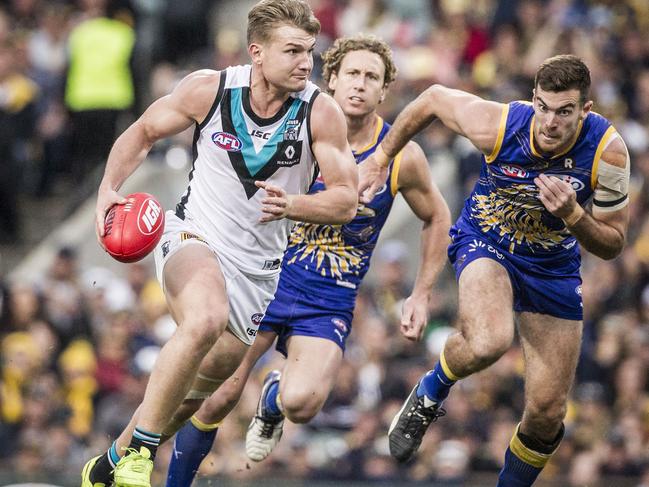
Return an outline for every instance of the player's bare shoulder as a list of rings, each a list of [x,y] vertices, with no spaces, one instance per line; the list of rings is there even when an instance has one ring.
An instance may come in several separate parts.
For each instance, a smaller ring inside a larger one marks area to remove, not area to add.
[[[176,105],[191,118],[200,123],[202,122],[209,112],[218,93],[221,80],[221,72],[216,70],[202,69],[193,72],[184,77],[178,84],[171,95],[174,104]]]
[[[315,99],[312,107],[310,124],[314,139],[325,138],[330,138],[331,134],[341,131],[344,135],[346,132],[346,125],[344,113],[340,107],[330,95],[322,92]]]
[[[628,169],[629,159],[628,151],[623,141],[619,135],[611,141],[601,155],[601,161],[616,167],[623,169]]]

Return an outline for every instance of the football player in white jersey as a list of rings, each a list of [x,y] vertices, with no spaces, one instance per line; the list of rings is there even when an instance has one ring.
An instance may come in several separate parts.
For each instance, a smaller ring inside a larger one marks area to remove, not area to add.
[[[423,334],[428,317],[428,305],[435,281],[446,260],[450,212],[438,188],[432,180],[425,154],[415,142],[411,142],[392,162],[383,188],[370,203],[358,207],[357,217],[346,225],[324,225],[296,224],[293,228],[283,263],[277,292],[262,321],[257,339],[235,373],[203,404],[199,410],[176,435],[166,487],[190,487],[202,460],[211,450],[219,425],[238,402],[251,371],[260,357],[277,341],[276,347],[286,358],[281,371],[270,371],[266,377],[257,409],[246,434],[246,453],[252,461],[262,461],[269,455],[281,437],[285,417],[295,423],[307,423],[320,411],[337,381],[347,338],[352,330],[353,314],[358,289],[369,267],[376,242],[399,192],[422,224],[420,236],[421,251],[417,275],[411,294],[404,303],[399,326],[404,338],[417,341]],[[372,154],[390,127],[376,112],[397,72],[386,42],[372,36],[360,34],[353,37],[339,38],[323,55],[323,76],[330,92],[344,111],[347,122],[347,136],[359,165]],[[322,190],[327,186],[318,179],[310,189],[310,194]]]
[[[357,168],[347,140],[344,114],[332,98],[324,93],[318,96],[308,79],[313,66],[312,53],[320,25],[305,0],[261,0],[248,14],[248,49],[252,60],[251,67],[230,68],[225,72],[198,70],[182,80],[172,93],[154,102],[116,141],[109,156],[97,197],[96,222],[98,238],[104,236],[104,218],[110,206],[127,202],[117,191],[140,164],[155,141],[195,126],[194,161],[189,187],[174,213],[168,212],[165,232],[156,253],[156,264],[171,313],[179,327],[162,350],[151,375],[143,401],[125,430],[106,453],[90,460],[82,471],[82,487],[115,486],[149,487],[156,450],[166,426],[184,398],[205,398],[236,369],[255,335],[259,320],[273,296],[279,272],[279,264],[291,224],[289,219],[317,223],[346,223],[355,216],[357,205]],[[314,160],[327,185],[326,190],[313,195],[305,195],[317,171]],[[240,248],[250,251],[247,261]],[[196,182],[198,178],[208,176],[212,180]],[[209,370],[212,375],[201,374],[201,370]]]

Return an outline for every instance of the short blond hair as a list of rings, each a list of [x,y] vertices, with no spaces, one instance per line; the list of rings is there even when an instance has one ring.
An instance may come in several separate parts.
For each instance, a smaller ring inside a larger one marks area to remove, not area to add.
[[[272,30],[277,27],[284,24],[292,25],[303,30],[315,37],[320,31],[320,23],[314,15],[312,10],[308,3],[304,0],[261,0],[249,11],[248,16],[247,38],[248,44],[257,41],[265,42],[270,39]]]
[[[370,35],[360,34],[355,36],[338,38],[330,48],[322,54],[323,66],[323,78],[327,85],[333,73],[338,73],[343,59],[350,52],[365,50],[372,52],[380,56],[383,62],[385,68],[384,81],[384,87],[388,87],[396,78],[397,74],[397,69],[394,63],[391,49],[386,42],[376,36]]]

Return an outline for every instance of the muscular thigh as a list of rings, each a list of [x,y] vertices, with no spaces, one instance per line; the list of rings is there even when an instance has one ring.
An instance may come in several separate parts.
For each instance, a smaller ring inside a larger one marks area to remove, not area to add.
[[[170,310],[176,322],[180,325],[190,318],[208,314],[218,309],[225,320],[228,314],[228,303],[224,277],[217,259],[211,250],[206,246],[200,243],[190,243],[181,248],[171,256],[164,266],[162,277],[165,293]]]
[[[525,360],[525,376],[526,402],[532,401],[543,404],[550,402],[564,403],[572,385],[579,356],[580,350],[583,326],[581,321],[568,320],[543,314],[523,312],[518,315],[519,332]]]
[[[500,263],[490,258],[479,258],[466,265],[461,272],[458,282],[459,294],[459,326],[462,333],[467,337],[473,340],[489,340],[498,338],[506,342],[513,340],[514,328],[513,298],[511,281],[507,269]]]
[[[322,402],[327,397],[333,386],[343,357],[342,349],[334,342],[327,339],[307,336],[295,335],[288,339],[288,353],[281,383],[281,394],[286,395],[287,391],[294,391],[300,395],[319,396]]]

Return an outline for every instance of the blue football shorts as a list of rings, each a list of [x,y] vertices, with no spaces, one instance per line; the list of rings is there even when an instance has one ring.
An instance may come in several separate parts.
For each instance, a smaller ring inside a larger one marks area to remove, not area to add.
[[[275,297],[267,309],[258,331],[270,331],[276,333],[278,337],[276,349],[287,357],[287,341],[289,337],[295,335],[315,337],[331,340],[335,343],[344,351],[347,338],[351,332],[354,303],[354,298],[349,298],[349,290],[339,289],[346,299],[336,298],[335,289],[314,288],[314,286],[299,286],[281,274]]]
[[[479,258],[488,258],[497,262],[507,270],[513,288],[514,310],[518,312],[534,312],[569,320],[583,321],[582,282],[580,274],[580,258],[578,253],[571,253],[562,258],[537,258],[513,254],[499,248],[483,235],[458,229],[454,225],[450,233],[452,241],[448,249],[449,260],[454,267],[457,280],[467,264]]]

